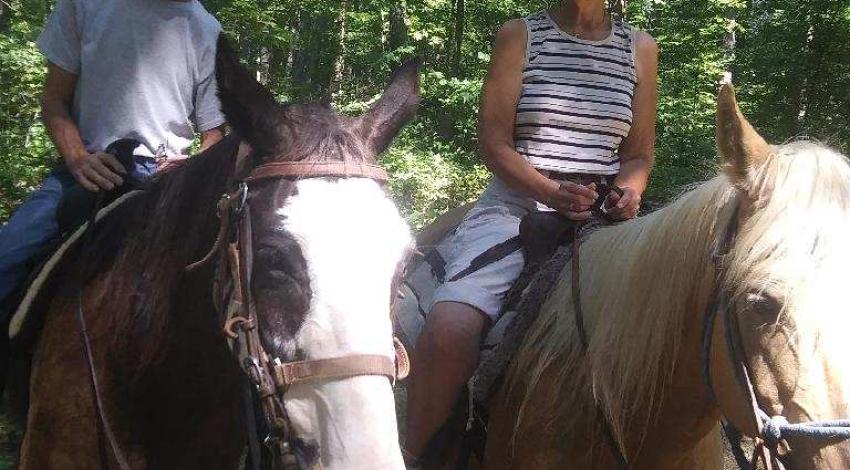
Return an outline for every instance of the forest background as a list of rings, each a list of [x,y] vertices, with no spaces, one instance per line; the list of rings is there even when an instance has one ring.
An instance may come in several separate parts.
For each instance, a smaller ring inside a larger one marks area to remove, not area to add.
[[[284,101],[320,100],[346,113],[358,113],[377,97],[392,69],[405,58],[418,55],[426,60],[421,111],[382,160],[392,174],[392,189],[408,220],[418,228],[449,208],[476,197],[489,179],[477,153],[476,126],[477,103],[495,32],[504,21],[547,8],[547,2],[535,0],[201,0],[235,40],[247,65]],[[688,184],[706,178],[716,171],[713,115],[717,84],[724,71],[732,72],[744,110],[767,138],[779,143],[798,136],[820,139],[845,153],[850,152],[850,0],[631,0],[625,3],[625,19],[655,36],[660,46],[657,162],[647,199],[664,203]],[[39,97],[45,71],[44,61],[33,44],[55,0],[0,0],[0,220],[4,220],[56,162],[55,152],[40,120]]]

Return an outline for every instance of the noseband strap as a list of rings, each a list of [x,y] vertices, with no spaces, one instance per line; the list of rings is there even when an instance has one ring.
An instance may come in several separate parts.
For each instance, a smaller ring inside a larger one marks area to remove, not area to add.
[[[398,339],[394,339],[395,361],[384,355],[375,355],[363,354],[334,358],[276,364],[274,368],[276,385],[280,388],[288,388],[289,386],[325,380],[335,380],[359,376],[371,375],[384,376],[395,382],[396,379],[403,380],[409,374],[409,362],[406,351]]]

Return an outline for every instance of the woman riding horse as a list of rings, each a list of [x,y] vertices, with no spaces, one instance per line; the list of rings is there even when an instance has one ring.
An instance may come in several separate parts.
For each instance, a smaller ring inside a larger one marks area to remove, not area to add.
[[[655,134],[657,66],[657,47],[652,37],[610,16],[601,0],[564,0],[554,9],[507,22],[498,33],[481,103],[479,134],[484,161],[496,177],[456,231],[446,267],[446,282],[435,292],[432,307],[416,346],[408,401],[406,453],[409,461],[421,457],[433,435],[447,419],[477,364],[482,332],[498,319],[503,297],[523,270],[524,256],[520,249],[470,274],[459,276],[483,252],[518,235],[521,217],[535,210],[554,210],[577,222],[589,220],[599,185],[612,183],[622,189],[622,196],[613,192],[607,199],[608,216],[621,220],[636,216],[652,165]]]

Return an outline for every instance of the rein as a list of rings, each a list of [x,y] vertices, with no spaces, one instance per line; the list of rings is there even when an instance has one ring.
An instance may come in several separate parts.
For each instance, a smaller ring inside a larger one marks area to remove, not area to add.
[[[103,469],[109,469],[109,458],[105,444],[107,443],[120,470],[131,470],[128,459],[122,451],[112,427],[105,405],[94,361],[94,354],[90,338],[87,321],[83,307],[84,278],[78,279],[79,284],[76,288],[76,317],[79,328],[79,333],[88,374],[90,388],[92,393],[93,406],[96,412],[96,424],[100,462]],[[93,209],[90,211],[85,229],[81,239],[81,259],[87,259],[92,253],[96,219],[97,214],[103,206],[105,198],[104,192],[100,191],[97,196]]]
[[[579,235],[582,224],[575,223],[573,241],[571,248],[571,265],[572,271],[571,276],[572,282],[571,289],[575,323],[583,354],[588,353],[589,341],[584,322],[584,317],[581,300],[580,277],[580,249],[581,241]],[[602,432],[607,444],[615,459],[619,470],[627,470],[631,468],[623,450],[614,437],[610,421],[594,399],[594,406],[597,416],[597,420],[602,426]],[[607,222],[614,222],[602,207],[612,191],[622,197],[624,193],[622,189],[615,185],[610,185],[602,183],[597,189],[599,195],[590,210],[594,216]]]
[[[716,320],[721,309],[725,307],[724,324],[726,344],[738,384],[747,395],[747,402],[753,419],[757,426],[758,434],[755,438],[755,448],[751,459],[747,462],[740,440],[740,433],[731,422],[724,422],[724,428],[732,428],[726,433],[739,438],[729,439],[739,467],[743,470],[755,469],[758,462],[762,462],[766,470],[785,470],[781,457],[792,451],[785,438],[803,438],[820,441],[850,439],[850,419],[806,422],[792,425],[783,415],[771,416],[763,410],[759,404],[751,378],[741,335],[739,320],[728,293],[723,287],[726,271],[723,261],[730,251],[738,231],[739,208],[737,205],[720,243],[712,255],[715,268],[715,286],[705,312],[703,341],[704,357],[704,378],[712,399],[716,401],[716,395],[711,378],[711,361],[712,341]]]
[[[353,177],[368,178],[383,183],[387,181],[387,173],[383,168],[371,164],[347,162],[275,162],[258,166],[239,183],[235,191],[223,195],[218,205],[220,228],[212,248],[201,260],[188,266],[186,271],[192,271],[206,264],[218,255],[226,258],[227,268],[226,275],[233,287],[230,294],[220,296],[226,306],[223,330],[238,363],[260,401],[260,408],[267,433],[262,441],[272,454],[273,468],[294,469],[322,468],[320,464],[312,467],[299,452],[298,441],[293,431],[291,421],[284,406],[285,394],[290,386],[367,375],[386,376],[392,381],[404,379],[409,372],[410,363],[403,345],[394,337],[395,360],[382,355],[359,354],[333,358],[285,363],[268,353],[261,342],[255,306],[250,287],[253,267],[252,222],[249,194],[251,185],[258,181],[291,177],[300,179],[327,177]],[[249,450],[255,467],[260,462],[257,428],[252,424],[253,392],[246,393],[246,411],[248,419]]]

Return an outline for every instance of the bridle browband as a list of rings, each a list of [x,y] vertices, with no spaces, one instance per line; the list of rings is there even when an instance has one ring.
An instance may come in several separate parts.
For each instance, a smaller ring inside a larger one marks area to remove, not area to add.
[[[301,179],[331,177],[346,178],[354,177],[371,179],[384,184],[387,180],[387,172],[379,166],[367,163],[334,161],[330,162],[274,162],[257,166],[236,185],[237,189],[223,195],[218,204],[220,228],[212,248],[201,260],[188,266],[187,271],[194,270],[218,256],[225,258],[227,267],[214,295],[219,306],[226,306],[223,330],[240,367],[254,390],[248,392],[247,401],[252,402],[254,392],[258,396],[267,434],[263,440],[273,459],[273,468],[295,469],[320,468],[320,464],[312,466],[297,452],[292,424],[284,405],[284,396],[290,386],[328,380],[338,380],[357,376],[372,375],[387,376],[393,383],[408,376],[410,363],[402,343],[394,338],[395,359],[375,354],[359,354],[340,357],[286,363],[268,353],[261,342],[254,300],[250,289],[253,263],[252,236],[252,220],[248,194],[252,185],[259,181],[286,178]],[[260,463],[259,445],[249,442],[249,450],[254,467]],[[252,425],[252,416],[247,416],[249,441],[255,441],[258,429]],[[253,404],[245,407],[248,415],[253,414]],[[232,285],[229,290],[224,287],[228,282]]]
[[[763,463],[765,470],[784,470],[784,466],[779,457],[792,451],[785,438],[804,438],[814,440],[845,440],[850,438],[850,420],[815,421],[796,424],[791,424],[783,415],[771,416],[763,410],[758,401],[752,381],[741,335],[738,316],[728,292],[724,287],[726,274],[725,258],[730,252],[738,231],[740,207],[737,201],[736,206],[723,236],[711,255],[715,270],[715,285],[704,315],[703,347],[704,353],[704,378],[712,400],[717,401],[711,377],[711,354],[715,323],[721,309],[724,309],[724,333],[729,355],[737,382],[746,395],[749,409],[758,434],[755,438],[755,448],[751,458],[748,462],[739,439],[729,439],[739,466],[743,469],[755,469],[759,460]],[[731,432],[727,431],[727,435],[741,436],[732,423],[727,421],[723,428],[731,428]]]
[[[355,177],[371,179],[384,185],[388,180],[388,175],[385,169],[380,166],[363,162],[339,161],[321,161],[317,162],[270,162],[257,167],[243,180],[248,183],[264,179],[294,177],[300,179],[308,178],[331,177],[346,178]]]

